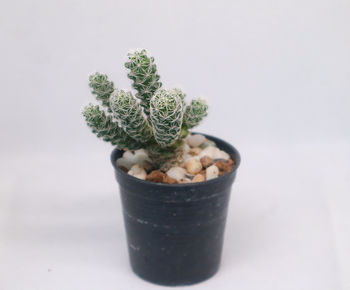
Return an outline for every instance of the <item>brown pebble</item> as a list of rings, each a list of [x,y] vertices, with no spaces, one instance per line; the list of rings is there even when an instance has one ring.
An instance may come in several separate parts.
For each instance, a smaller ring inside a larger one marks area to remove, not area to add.
[[[169,175],[165,175],[165,177],[163,181],[165,183],[169,184],[173,184],[177,183],[177,180],[168,176]]]
[[[205,177],[201,174],[197,174],[197,176],[196,174],[192,180],[192,182],[201,182],[205,181]]]
[[[165,174],[159,170],[153,170],[153,171],[149,173],[146,177],[146,180],[149,181],[160,183],[164,182],[165,176]]]
[[[143,166],[146,171],[147,172],[151,172],[153,168],[152,164],[148,161],[146,161],[148,160],[144,161]]]
[[[230,164],[228,161],[220,160],[215,163],[215,165],[218,167],[219,171],[219,176],[220,176],[231,171],[233,166],[233,164]]]
[[[204,168],[206,168],[214,164],[214,160],[208,156],[206,155],[204,156],[200,159],[200,161],[201,163]]]
[[[127,173],[128,173],[129,170],[127,168],[123,166],[118,166],[121,170]]]

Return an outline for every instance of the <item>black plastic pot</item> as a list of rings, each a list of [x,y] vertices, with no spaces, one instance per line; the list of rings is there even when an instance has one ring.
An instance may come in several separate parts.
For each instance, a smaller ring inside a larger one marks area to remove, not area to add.
[[[220,263],[227,212],[232,183],[235,178],[237,169],[240,163],[240,157],[238,152],[234,147],[222,140],[211,136],[204,135],[209,139],[214,141],[220,149],[225,150],[235,162],[235,166],[232,171],[220,177],[204,182],[189,184],[159,184],[138,179],[129,175],[116,166],[116,160],[123,155],[123,151],[116,149],[112,152],[111,159],[120,188],[131,267],[136,274],[146,280],[157,284],[173,286],[194,284],[207,279],[216,273]]]

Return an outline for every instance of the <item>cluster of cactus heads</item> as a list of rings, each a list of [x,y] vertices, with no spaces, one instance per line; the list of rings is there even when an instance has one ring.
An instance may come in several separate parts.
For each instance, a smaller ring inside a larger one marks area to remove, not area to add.
[[[104,74],[96,73],[89,77],[89,85],[97,100],[101,102],[102,106],[90,104],[84,108],[83,115],[88,125],[97,136],[123,150],[134,150],[143,148],[147,150],[154,166],[162,168],[182,163],[183,138],[187,136],[188,130],[199,124],[207,114],[208,106],[202,99],[193,99],[188,106],[185,102],[185,94],[179,89],[165,90],[162,86],[153,57],[148,56],[145,49],[128,53],[129,60],[124,65],[129,71],[128,76],[132,81],[132,86],[136,91],[135,98],[130,91],[115,89],[112,81]]]

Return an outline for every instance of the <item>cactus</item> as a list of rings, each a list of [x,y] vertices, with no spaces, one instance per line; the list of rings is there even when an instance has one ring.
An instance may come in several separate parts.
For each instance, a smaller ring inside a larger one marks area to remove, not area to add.
[[[172,91],[167,91],[163,89],[159,89],[156,93],[152,98],[150,104],[150,117],[152,125],[154,137],[158,144],[162,147],[166,147],[170,146],[174,144],[178,138],[181,132],[184,111],[183,102],[179,95]]]
[[[149,117],[149,106],[150,100],[154,94],[163,84],[159,81],[160,77],[157,73],[157,68],[154,62],[154,57],[148,57],[146,50],[142,49],[143,50],[137,50],[128,54],[129,62],[125,62],[125,67],[130,70],[128,77],[133,81],[132,86],[137,92],[136,97],[141,100],[141,104],[144,109],[145,114]]]
[[[151,128],[146,118],[142,113],[142,109],[140,105],[130,92],[126,92],[122,90],[115,90],[110,99],[110,107],[114,115],[120,122],[121,126],[130,137],[140,142],[144,142],[149,140],[151,138],[152,134]]]
[[[199,124],[207,114],[208,107],[202,99],[192,100],[190,104],[186,106],[184,93],[179,89],[172,89],[168,90],[161,88],[162,84],[160,83],[153,57],[148,56],[145,49],[128,54],[129,60],[124,66],[130,70],[128,76],[133,81],[132,86],[136,91],[135,97],[129,92],[123,90],[115,89],[113,82],[109,81],[106,75],[97,72],[89,77],[89,84],[96,99],[102,102],[103,110],[100,106],[91,104],[84,108],[83,115],[88,125],[97,136],[123,150],[134,150],[143,148],[147,151],[155,167],[163,169],[183,163],[183,139],[188,135],[188,130]]]
[[[117,123],[112,121],[112,116],[108,115],[96,105],[90,104],[84,108],[83,113],[87,124],[97,136],[101,138],[105,141],[110,142],[114,145],[116,145],[120,148],[127,148],[131,150],[134,150],[142,148],[142,145],[133,139],[122,129],[121,129]]]
[[[205,101],[201,99],[196,99],[198,100],[192,100],[190,105],[186,107],[185,113],[184,116],[184,125],[189,129],[190,129],[196,126],[200,123],[203,118],[207,116],[207,113],[208,107]]]
[[[96,99],[102,102],[102,105],[106,107],[110,113],[111,111],[109,105],[109,99],[111,95],[114,90],[114,86],[113,82],[109,81],[107,75],[96,72],[95,74],[90,75],[89,80],[89,85],[92,90],[92,93],[96,95]]]

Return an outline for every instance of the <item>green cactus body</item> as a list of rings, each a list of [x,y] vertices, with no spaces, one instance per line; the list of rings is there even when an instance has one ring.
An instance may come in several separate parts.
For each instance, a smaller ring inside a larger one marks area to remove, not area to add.
[[[110,107],[113,113],[113,116],[120,122],[121,126],[128,135],[141,143],[146,143],[150,139],[152,135],[152,131],[148,121],[142,113],[142,109],[140,105],[130,92],[126,92],[122,90],[115,90],[110,99]]]
[[[114,86],[113,82],[109,81],[107,75],[96,72],[89,77],[89,85],[92,90],[92,93],[96,95],[96,99],[102,102],[102,105],[106,107],[110,113],[111,111],[109,105],[109,99],[111,95],[114,90]]]
[[[188,130],[199,124],[207,114],[208,107],[202,99],[192,100],[191,104],[186,106],[185,99],[186,95],[179,89],[164,90],[162,87],[153,57],[148,57],[145,49],[128,54],[129,60],[124,66],[130,70],[128,76],[133,82],[132,86],[137,90],[136,98],[129,92],[115,89],[113,84],[105,74],[95,73],[89,77],[89,85],[97,100],[101,101],[105,109],[95,105],[88,105],[83,112],[87,124],[98,137],[115,145],[120,149],[134,150],[143,148],[147,150],[150,157],[156,168],[166,170],[175,165],[180,166],[184,165],[184,144],[183,139],[188,135]]]
[[[104,111],[100,110],[99,106],[90,104],[84,108],[83,113],[87,124],[98,137],[103,139],[104,141],[112,143],[112,145],[116,145],[121,148],[127,148],[131,150],[134,150],[142,148],[142,145],[133,139],[120,128],[117,123],[113,122],[111,116],[106,115]]]
[[[205,116],[207,116],[208,107],[205,101],[201,99],[195,99],[197,100],[192,100],[190,105],[187,106],[184,115],[184,125],[189,129],[190,129],[198,125],[202,120]]]
[[[184,152],[183,141],[182,139],[176,141],[172,146],[168,147],[161,147],[156,144],[151,144],[146,148],[150,158],[156,168],[160,168],[165,171],[169,169],[173,166],[184,166],[184,161],[183,154]]]
[[[149,106],[150,100],[154,94],[163,84],[159,81],[160,77],[157,73],[157,68],[154,62],[154,58],[147,56],[146,50],[140,50],[128,54],[129,61],[125,63],[125,67],[130,70],[128,77],[133,81],[132,86],[137,92],[136,97],[141,100],[141,104],[143,108],[146,115],[149,116],[150,112]]]
[[[182,92],[182,90],[178,88],[174,88],[174,89],[169,90],[169,93],[175,95],[177,95],[182,101],[184,109],[186,105],[185,100],[186,94]]]
[[[150,117],[152,125],[154,137],[158,144],[162,147],[167,147],[173,145],[176,141],[180,135],[183,118],[184,108],[182,99],[179,95],[172,92],[160,88],[152,98],[150,104]]]

